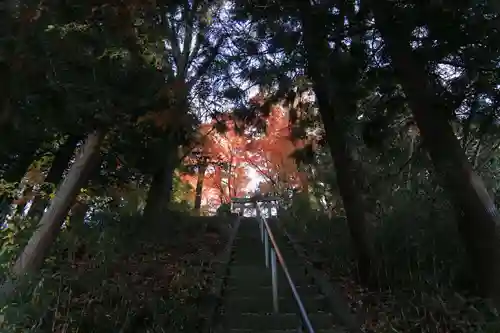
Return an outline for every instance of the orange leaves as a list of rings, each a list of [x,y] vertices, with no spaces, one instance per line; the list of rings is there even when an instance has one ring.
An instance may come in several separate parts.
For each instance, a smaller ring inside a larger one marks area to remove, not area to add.
[[[263,194],[269,193],[274,191],[273,185],[269,182],[263,182],[259,184],[259,192]]]
[[[271,112],[266,120],[267,130],[267,135],[258,139],[252,143],[252,160],[255,168],[263,177],[266,181],[274,186],[282,184],[294,187],[307,187],[307,178],[299,172],[299,168],[295,160],[291,155],[299,148],[303,147],[305,143],[301,140],[292,140],[289,116],[289,110],[278,106],[272,106]],[[270,185],[261,185],[261,191],[270,191]]]
[[[207,167],[204,177],[202,196],[202,205],[217,205],[224,202],[229,202],[231,197],[243,195],[250,180],[247,176],[247,166],[245,162],[245,158],[247,154],[247,138],[236,134],[234,121],[229,120],[225,122],[226,132],[220,133],[214,129],[215,123],[205,124],[200,127],[197,140],[197,146],[194,148],[193,153],[184,160],[185,165],[197,166],[206,165]],[[196,184],[198,175],[188,175],[186,178],[192,186]]]
[[[36,184],[40,184],[44,182],[45,177],[40,166],[32,166],[24,176],[27,183],[35,185]]]

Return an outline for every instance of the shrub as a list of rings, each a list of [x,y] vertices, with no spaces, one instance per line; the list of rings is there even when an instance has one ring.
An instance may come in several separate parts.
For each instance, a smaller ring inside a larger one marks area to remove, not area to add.
[[[399,331],[409,331],[412,326],[412,331],[439,332],[447,331],[466,332],[496,332],[500,330],[499,317],[487,302],[471,294],[474,289],[464,258],[466,258],[456,226],[455,217],[451,206],[439,190],[432,192],[421,189],[414,190],[402,189],[380,199],[369,226],[370,233],[374,242],[375,256],[380,262],[378,274],[381,289],[368,291],[359,287],[346,286],[346,281],[354,281],[355,257],[350,245],[350,236],[345,217],[339,216],[331,219],[326,216],[319,216],[317,212],[305,210],[303,206],[297,205],[288,211],[283,221],[288,229],[303,241],[309,255],[322,257],[327,261],[323,268],[333,280],[342,282],[351,295],[354,309],[368,313],[365,317],[381,326],[374,331],[394,330]],[[385,319],[379,317],[379,313],[385,313]]]
[[[216,214],[219,216],[229,216],[231,213],[231,205],[227,203],[222,203],[217,210]]]

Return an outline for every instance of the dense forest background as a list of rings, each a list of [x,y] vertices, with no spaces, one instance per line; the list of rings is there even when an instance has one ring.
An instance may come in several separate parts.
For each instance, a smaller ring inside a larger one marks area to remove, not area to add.
[[[500,219],[496,206],[499,198],[500,8],[494,1],[298,0],[45,1],[9,0],[0,5],[0,273],[0,328],[6,332],[158,332],[196,329],[200,303],[215,278],[210,263],[227,241],[232,220],[224,216],[231,198],[248,195],[259,178],[257,194],[282,196],[284,202],[279,213],[282,224],[302,242],[313,260],[346,295],[367,332],[500,332]]]

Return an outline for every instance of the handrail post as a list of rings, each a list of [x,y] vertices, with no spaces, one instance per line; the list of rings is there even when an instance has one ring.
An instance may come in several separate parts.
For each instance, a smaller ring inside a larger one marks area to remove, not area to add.
[[[267,268],[269,268],[269,238],[267,234],[265,234],[264,237],[264,243],[265,259],[265,263]]]
[[[261,236],[261,240],[264,244],[265,231],[264,228],[264,224],[262,220],[263,219],[259,219],[260,227]]]
[[[265,233],[263,220],[262,220],[257,202],[254,203],[254,208],[256,212],[256,216],[258,221],[259,221],[260,232],[261,234],[261,239],[262,243],[264,243],[264,239]]]
[[[279,307],[278,290],[277,271],[276,254],[275,250],[271,247],[271,262],[272,282],[273,306],[274,312],[277,313],[279,312]]]
[[[269,238],[266,231],[265,230],[264,222],[264,218],[261,213],[259,208],[258,203],[255,203],[256,215],[259,221],[261,229],[261,237],[264,244],[264,254],[265,264],[268,269],[269,267]]]

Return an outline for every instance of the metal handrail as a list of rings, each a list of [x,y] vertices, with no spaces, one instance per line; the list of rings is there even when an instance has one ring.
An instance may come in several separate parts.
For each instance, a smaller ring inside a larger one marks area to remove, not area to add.
[[[277,281],[276,259],[280,264],[289,286],[291,288],[294,299],[298,307],[302,323],[307,333],[315,333],[308,315],[301,299],[298,293],[294,282],[289,272],[283,256],[277,244],[273,233],[266,219],[261,216],[260,209],[256,204],[257,217],[260,221],[261,235],[265,250],[265,261],[267,268],[269,265],[269,259],[271,259],[272,280],[273,298],[273,304],[275,312],[278,312],[278,304]],[[269,239],[271,243],[271,249],[269,249]],[[268,257],[270,253],[271,258]]]

